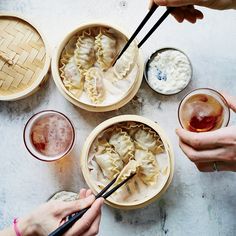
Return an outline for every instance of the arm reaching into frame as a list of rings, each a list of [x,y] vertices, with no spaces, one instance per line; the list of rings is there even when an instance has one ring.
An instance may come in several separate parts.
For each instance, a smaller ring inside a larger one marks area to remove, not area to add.
[[[176,7],[176,8],[172,13],[176,20],[181,23],[185,20],[190,21],[188,22],[194,23],[198,20],[203,18],[204,17],[202,12],[194,8],[197,6],[205,7],[218,10],[235,9],[236,9],[236,0],[151,0],[151,2],[150,7],[152,4],[156,4],[160,6],[172,7]]]
[[[101,208],[103,203],[103,199],[97,199],[96,202],[94,196],[90,190],[81,189],[80,194],[80,199],[75,201],[67,202],[56,200],[47,202],[39,207],[30,214],[24,218],[20,218],[17,223],[17,227],[22,236],[43,236],[47,235],[53,231],[65,222],[66,217],[83,209],[91,205],[91,207],[84,215],[81,219],[76,222],[64,235],[67,236],[79,235],[82,236],[94,236],[98,234],[101,217]],[[0,236],[14,236],[16,235],[15,231],[13,227],[0,231]]]

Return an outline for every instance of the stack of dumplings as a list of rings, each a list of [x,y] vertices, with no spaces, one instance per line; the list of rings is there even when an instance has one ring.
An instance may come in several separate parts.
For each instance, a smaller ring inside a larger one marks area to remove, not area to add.
[[[99,191],[105,187],[110,181],[117,177],[116,184],[121,182],[133,173],[137,174],[130,180],[111,197],[120,202],[134,202],[139,200],[153,192],[165,182],[168,177],[167,173],[169,166],[168,158],[165,152],[164,146],[162,141],[158,134],[151,128],[141,123],[135,122],[122,122],[105,129],[95,140],[90,149],[88,163],[89,172],[96,189]]]
[[[101,105],[105,106],[115,104],[125,97],[130,92],[134,85],[139,73],[138,62],[137,64],[138,53],[138,49],[135,43],[132,43],[126,51],[112,68],[112,64],[127,41],[126,37],[119,32],[111,28],[101,27],[90,27],[79,32],[68,41],[61,55],[59,67],[60,75],[63,83],[68,93],[74,98],[80,102],[91,105]]]

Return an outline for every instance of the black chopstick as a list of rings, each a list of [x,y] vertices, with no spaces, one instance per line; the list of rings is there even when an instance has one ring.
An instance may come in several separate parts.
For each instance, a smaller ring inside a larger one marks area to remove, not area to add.
[[[117,61],[123,54],[127,49],[134,39],[144,26],[155,11],[159,5],[153,4],[150,10],[141,23],[135,31],[134,33],[125,45],[121,52],[120,52],[118,56],[114,61],[112,65],[113,67]],[[174,8],[173,7],[171,8],[167,8],[167,9],[156,23],[146,35],[138,45],[138,48],[140,48],[153,33],[161,24],[164,21]]]
[[[60,236],[65,233],[68,229],[72,227],[72,225],[82,217],[90,208],[91,207],[88,207],[74,214],[69,220],[59,227],[54,231],[47,236]],[[119,188],[123,185],[135,175],[136,174],[133,174],[119,184],[113,188],[108,192],[105,194],[104,194],[115,182],[117,178],[117,177],[110,182],[101,192],[96,195],[95,199],[102,197],[105,199],[109,197],[112,194]]]
[[[155,4],[154,3],[148,13],[142,21],[133,34],[125,45],[121,52],[119,54],[115,61],[113,63],[113,67],[116,62],[126,50],[135,38],[137,35],[141,30],[146,23],[153,14],[158,7],[159,6]]]
[[[167,17],[171,12],[174,8],[167,8],[167,9],[156,23],[146,35],[138,45],[138,48],[140,48],[153,33],[160,25]]]
[[[111,195],[118,189],[123,185],[135,175],[137,173],[135,173],[131,175],[126,179],[119,184],[117,185],[109,191],[102,196],[105,200],[107,198]]]
[[[104,187],[102,191],[99,192],[101,193],[99,193],[94,197],[97,199],[104,196],[102,195],[114,184],[117,179],[117,177],[115,178],[105,187]]]

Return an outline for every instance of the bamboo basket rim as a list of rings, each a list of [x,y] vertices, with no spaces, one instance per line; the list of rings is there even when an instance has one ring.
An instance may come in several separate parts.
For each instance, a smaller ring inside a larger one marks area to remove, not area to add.
[[[88,111],[95,112],[103,112],[110,111],[118,109],[128,103],[135,95],[138,91],[141,85],[143,77],[144,69],[144,61],[141,49],[138,49],[138,60],[137,58],[139,70],[138,75],[134,83],[127,93],[127,94],[123,96],[120,100],[115,102],[111,104],[105,105],[93,104],[95,105],[85,103],[80,101],[67,90],[64,85],[61,78],[59,71],[59,62],[61,54],[67,42],[78,32],[87,28],[92,27],[100,26],[112,28],[119,32],[127,38],[129,38],[129,34],[118,26],[114,24],[107,23],[102,21],[95,22],[90,20],[89,22],[81,24],[77,27],[68,33],[60,42],[54,50],[52,57],[52,62],[51,64],[53,79],[58,89],[65,98],[72,103],[77,106]],[[135,42],[137,43],[137,39]]]
[[[19,14],[11,12],[0,12],[0,19],[4,17],[5,18],[15,18],[22,21],[26,23],[31,27],[38,33],[42,40],[44,44],[46,54],[45,65],[37,79],[34,81],[32,85],[22,91],[18,92],[14,94],[4,96],[0,96],[0,101],[12,101],[22,99],[33,94],[47,78],[47,75],[49,71],[51,62],[49,45],[46,39],[46,38],[42,32],[34,22],[30,19]]]
[[[135,115],[121,115],[109,119],[105,121],[100,124],[90,133],[85,142],[80,156],[80,163],[83,176],[88,186],[92,189],[94,193],[98,193],[95,186],[90,179],[89,174],[87,159],[91,146],[96,137],[104,130],[111,126],[121,122],[132,121],[145,124],[157,132],[161,139],[164,145],[168,158],[169,165],[168,172],[168,177],[161,186],[159,191],[140,201],[133,203],[120,203],[113,200],[105,200],[106,204],[107,204],[115,208],[124,209],[130,210],[133,209],[141,208],[151,203],[159,198],[166,191],[170,184],[173,178],[174,170],[174,154],[169,140],[166,135],[164,131],[158,124],[151,120],[147,118],[141,116]]]

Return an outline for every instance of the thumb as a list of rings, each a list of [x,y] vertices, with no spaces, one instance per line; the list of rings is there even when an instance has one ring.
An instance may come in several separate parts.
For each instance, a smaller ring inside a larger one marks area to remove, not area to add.
[[[148,9],[151,10],[152,6],[156,4],[156,0],[149,0]]]
[[[197,1],[191,0],[153,0],[157,5],[164,6],[175,7],[186,6],[191,5],[195,5],[195,2]]]
[[[95,196],[93,195],[91,195],[87,197],[86,198],[74,201],[68,202],[62,202],[62,204],[60,208],[61,214],[63,218],[67,217],[67,216],[79,211],[83,209],[92,205],[95,200]]]
[[[155,3],[154,0],[149,0],[149,4],[148,9],[150,10]]]
[[[181,127],[177,128],[176,127],[175,131],[178,136],[182,136],[183,133],[194,133],[192,132],[191,132]]]
[[[223,92],[222,94],[226,100],[229,107],[235,112],[236,112],[236,97],[232,96],[231,96],[228,94]]]

